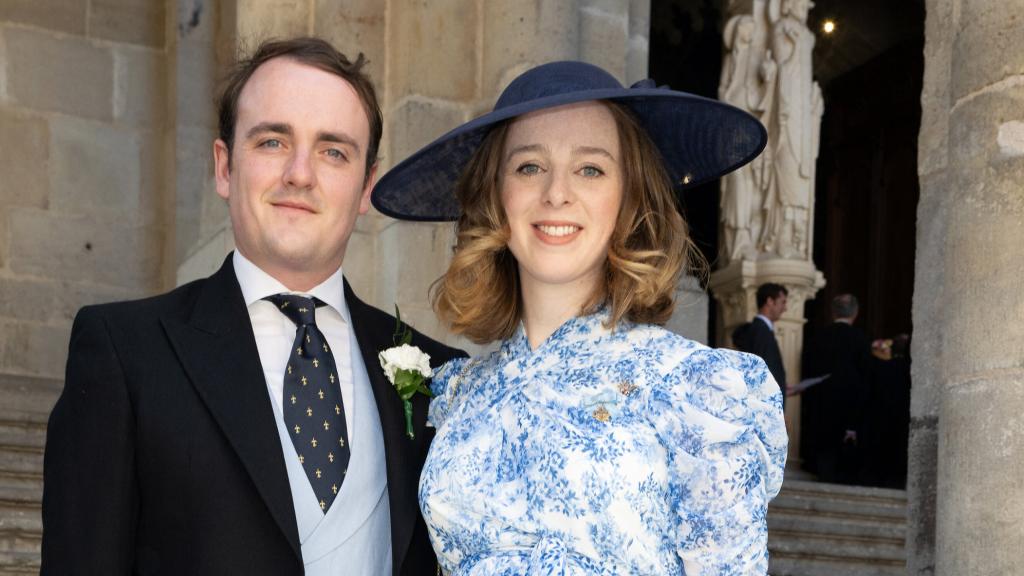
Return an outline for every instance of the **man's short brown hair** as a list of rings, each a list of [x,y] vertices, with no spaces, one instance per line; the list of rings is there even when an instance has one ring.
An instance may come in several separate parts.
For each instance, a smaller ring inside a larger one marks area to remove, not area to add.
[[[313,37],[301,37],[285,40],[272,40],[261,43],[251,56],[239,60],[225,79],[217,101],[219,125],[219,137],[225,144],[228,150],[229,165],[233,146],[239,97],[244,87],[257,68],[271,59],[285,57],[338,76],[350,84],[357,94],[367,115],[370,129],[365,168],[367,176],[377,160],[377,154],[382,132],[382,116],[373,83],[362,70],[367,61],[361,52],[354,63],[325,40]]]

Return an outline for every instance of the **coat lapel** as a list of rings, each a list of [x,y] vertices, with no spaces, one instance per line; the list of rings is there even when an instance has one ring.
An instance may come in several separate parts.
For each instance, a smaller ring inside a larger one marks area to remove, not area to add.
[[[399,396],[385,376],[378,359],[379,352],[393,345],[392,336],[394,325],[373,320],[381,314],[356,297],[347,281],[344,282],[345,296],[351,315],[353,327],[369,378],[378,410],[384,438],[392,537],[393,573],[398,574],[417,520],[418,508],[417,494],[419,474],[416,464],[421,458],[417,451],[418,444],[406,436],[403,406]],[[417,428],[417,435],[421,434],[424,430]]]
[[[190,318],[184,323],[175,319],[164,319],[163,324],[171,342],[194,386],[240,458],[273,517],[298,557],[302,558],[290,488],[274,414],[266,389],[265,379],[246,307],[229,255],[221,269],[207,280],[200,293]]]

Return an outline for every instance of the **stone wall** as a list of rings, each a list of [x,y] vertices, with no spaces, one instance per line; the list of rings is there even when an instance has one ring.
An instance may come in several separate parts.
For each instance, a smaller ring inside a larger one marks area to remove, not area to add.
[[[913,389],[909,479],[908,570],[912,575],[1024,574],[1024,563],[1017,549],[1024,533],[1024,486],[1020,481],[1024,451],[1021,413],[1024,407],[1024,294],[1019,287],[1024,274],[1024,15],[1024,0],[977,4],[952,0],[927,1],[925,68],[919,153],[920,196],[914,305]]]
[[[164,252],[171,207],[164,174],[167,128],[166,39],[164,3],[145,0],[99,0],[77,2],[56,0],[5,0],[0,3],[0,271],[0,378],[11,375],[62,379],[73,314],[81,305],[151,293],[166,284]]]

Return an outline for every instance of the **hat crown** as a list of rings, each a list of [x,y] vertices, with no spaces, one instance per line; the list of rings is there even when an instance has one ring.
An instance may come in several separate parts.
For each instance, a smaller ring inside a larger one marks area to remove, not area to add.
[[[539,66],[519,76],[503,91],[494,107],[495,111],[521,103],[559,95],[596,90],[611,89],[620,89],[624,88],[613,76],[601,68],[587,63],[575,61],[560,61]]]

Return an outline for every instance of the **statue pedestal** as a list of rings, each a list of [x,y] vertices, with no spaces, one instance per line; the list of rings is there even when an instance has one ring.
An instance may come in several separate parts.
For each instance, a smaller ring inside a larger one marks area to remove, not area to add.
[[[801,378],[801,358],[803,343],[804,303],[813,297],[825,284],[824,277],[810,261],[775,258],[754,260],[736,260],[711,274],[710,288],[718,304],[717,328],[718,346],[733,347],[731,336],[736,327],[751,320],[757,313],[756,290],[762,283],[773,282],[785,286],[788,291],[787,311],[775,324],[775,335],[779,345],[785,367],[788,386],[798,383]],[[800,396],[790,396],[786,402],[786,423],[790,438],[788,462],[787,467],[798,468],[799,460],[800,416]]]

